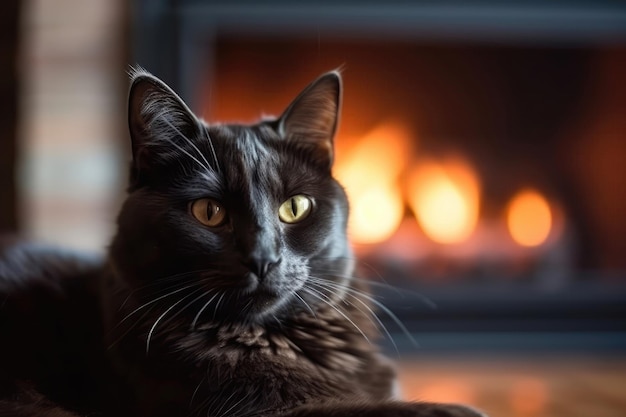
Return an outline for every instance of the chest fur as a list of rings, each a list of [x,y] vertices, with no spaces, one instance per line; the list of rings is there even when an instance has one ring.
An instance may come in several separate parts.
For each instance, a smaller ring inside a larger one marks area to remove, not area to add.
[[[391,397],[394,377],[393,371],[386,361],[377,354],[360,333],[349,331],[339,323],[328,320],[322,322],[318,316],[312,323],[297,322],[278,329],[262,327],[242,327],[238,326],[206,328],[200,328],[198,332],[184,335],[172,335],[179,357],[178,364],[187,364],[185,389],[188,403],[203,408],[203,413],[216,413],[218,408],[245,413],[272,410],[288,409],[307,402],[328,398],[369,398],[386,399]]]
[[[133,369],[130,378],[137,404],[136,410],[143,414],[175,416],[181,410],[200,412],[204,415],[223,415],[249,414],[267,410],[289,409],[301,404],[326,398],[367,399],[388,399],[392,397],[395,375],[388,363],[363,336],[364,325],[358,330],[341,318],[320,311],[315,317],[304,315],[295,320],[274,326],[256,326],[205,324],[190,332],[182,326],[155,339],[149,355],[145,355],[145,345],[140,341],[131,354],[127,349],[121,369]]]

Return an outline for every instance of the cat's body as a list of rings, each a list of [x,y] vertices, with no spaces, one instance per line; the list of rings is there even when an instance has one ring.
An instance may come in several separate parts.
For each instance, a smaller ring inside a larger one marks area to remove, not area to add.
[[[46,416],[43,410],[56,408],[55,404],[62,404],[64,408],[86,413],[94,410],[94,405],[102,403],[103,386],[109,382],[105,357],[104,333],[101,317],[98,285],[102,270],[102,260],[48,247],[16,241],[4,241],[0,240],[0,327],[1,331],[0,356],[0,416]]]
[[[118,231],[106,262],[77,261],[69,256],[42,260],[42,255],[11,246],[0,261],[0,279],[4,307],[0,309],[3,340],[10,340],[3,348],[0,365],[10,371],[0,387],[6,400],[0,402],[0,408],[29,416],[27,407],[48,407],[63,416],[61,409],[81,415],[92,412],[118,416],[425,416],[478,416],[475,412],[459,406],[394,402],[395,372],[373,345],[378,330],[364,283],[352,278],[353,262],[346,236],[348,205],[344,191],[331,175],[334,136],[340,104],[340,79],[337,73],[325,74],[303,91],[280,118],[253,125],[207,125],[198,119],[166,85],[141,70],[133,74],[129,106],[129,123],[134,151],[129,194],[118,219]]]

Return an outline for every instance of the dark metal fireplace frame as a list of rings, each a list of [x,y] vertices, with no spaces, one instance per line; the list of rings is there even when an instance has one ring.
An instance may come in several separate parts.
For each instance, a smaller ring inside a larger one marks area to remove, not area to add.
[[[170,84],[193,106],[198,104],[195,86],[199,79],[211,81],[214,41],[217,34],[279,35],[296,38],[320,32],[337,38],[437,40],[508,44],[529,44],[590,45],[626,41],[626,5],[611,1],[545,2],[507,1],[503,2],[487,1],[471,7],[462,1],[406,2],[309,1],[297,2],[278,1],[270,2],[239,1],[137,0],[133,3],[132,18],[133,61],[153,72]],[[415,288],[419,295],[409,291],[399,296],[395,291],[382,291],[383,302],[391,308],[421,345],[421,352],[530,352],[595,352],[622,354],[626,352],[626,271],[619,271],[613,281],[622,283],[609,286],[597,285],[589,279],[552,292],[526,284],[493,287],[466,284],[443,290]],[[388,324],[402,352],[415,351],[409,340],[389,319]],[[431,299],[438,308],[428,308],[421,297]]]

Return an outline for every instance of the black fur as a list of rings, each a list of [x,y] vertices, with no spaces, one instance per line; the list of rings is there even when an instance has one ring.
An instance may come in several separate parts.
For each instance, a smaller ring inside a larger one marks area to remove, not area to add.
[[[39,415],[190,416],[381,416],[468,417],[480,414],[460,406],[394,402],[394,371],[373,345],[377,331],[366,291],[360,281],[351,279],[353,259],[346,237],[348,205],[344,191],[331,175],[334,136],[340,105],[341,85],[338,73],[324,74],[298,96],[281,117],[251,125],[208,125],[196,118],[172,90],[149,74],[139,70],[133,73],[128,107],[133,156],[128,194],[118,219],[118,229],[105,262],[13,244],[7,245],[0,260],[1,301],[0,322],[4,341],[0,354],[2,368],[0,414]],[[192,203],[206,197],[218,203],[226,216],[224,222],[209,228],[193,216]],[[313,204],[308,216],[296,223],[282,222],[278,215],[280,205],[297,195],[305,195]]]

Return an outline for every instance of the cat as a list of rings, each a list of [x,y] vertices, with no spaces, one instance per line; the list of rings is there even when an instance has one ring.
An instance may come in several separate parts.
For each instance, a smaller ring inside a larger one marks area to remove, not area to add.
[[[395,370],[373,344],[378,332],[366,283],[353,277],[354,259],[346,234],[349,205],[344,190],[333,177],[334,141],[341,105],[341,75],[335,71],[324,74],[303,90],[279,117],[252,124],[207,124],[196,116],[170,87],[143,69],[132,70],[128,114],[132,153],[128,193],[117,220],[117,231],[105,260],[16,241],[0,243],[0,327],[3,342],[0,348],[0,415],[31,416],[283,416],[287,417],[348,416],[480,417],[481,413],[461,405],[404,402],[397,399]]]

